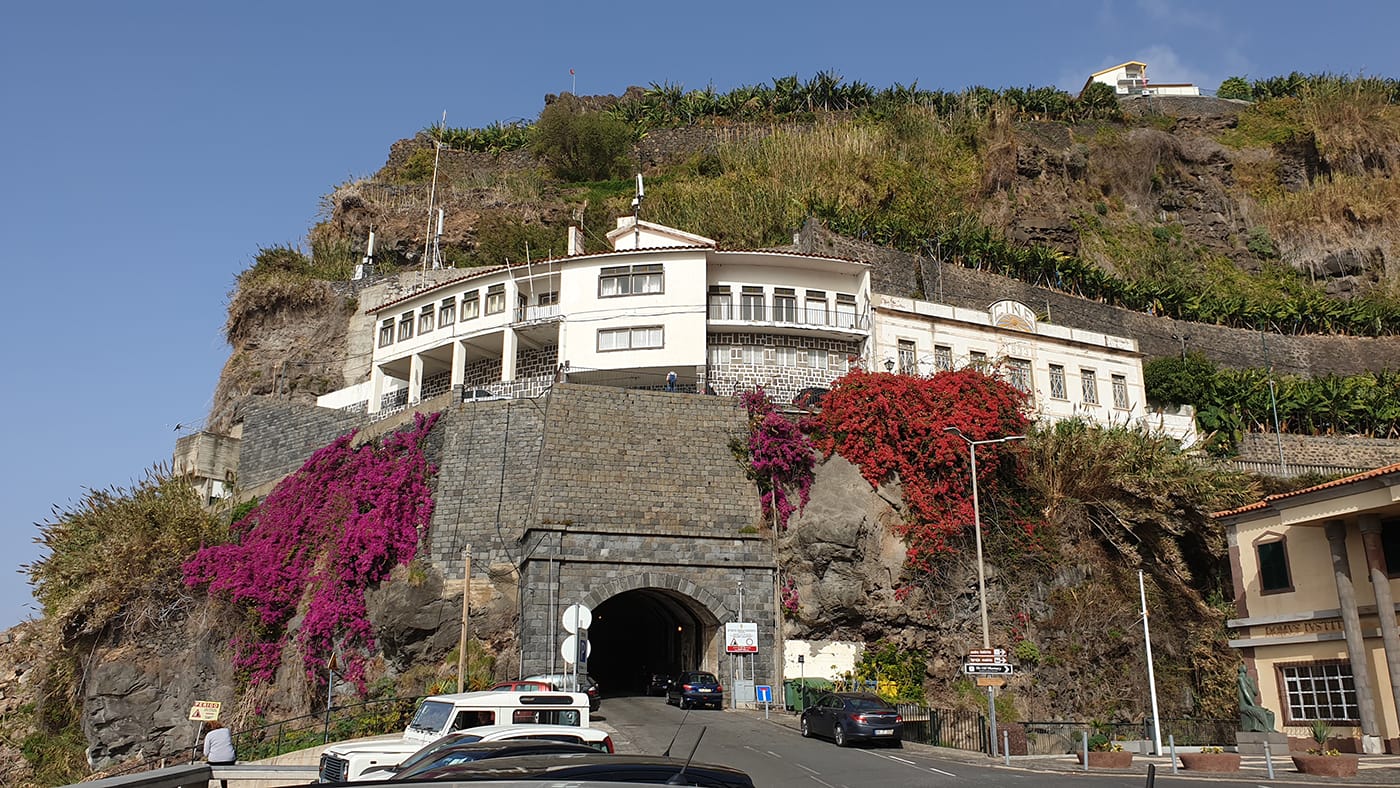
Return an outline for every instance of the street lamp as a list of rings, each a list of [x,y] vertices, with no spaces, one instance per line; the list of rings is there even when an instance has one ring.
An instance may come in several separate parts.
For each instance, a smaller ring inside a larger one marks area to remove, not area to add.
[[[985,575],[980,524],[980,507],[978,493],[976,458],[976,448],[981,445],[999,444],[1024,439],[1025,435],[1014,435],[979,441],[971,439],[955,426],[949,426],[943,431],[955,434],[967,443],[970,452],[974,515],[974,524],[978,577],[979,604],[981,621],[983,649],[990,649],[989,627],[986,600]],[[991,750],[992,757],[997,757],[997,729],[995,707],[995,686],[988,686],[988,692]]]

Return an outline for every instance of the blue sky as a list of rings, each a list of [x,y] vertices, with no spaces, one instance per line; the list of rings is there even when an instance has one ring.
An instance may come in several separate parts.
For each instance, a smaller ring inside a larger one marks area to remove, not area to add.
[[[82,497],[85,488],[127,487],[157,462],[169,463],[178,425],[201,425],[228,348],[220,334],[233,281],[261,246],[300,242],[317,219],[318,203],[336,184],[380,169],[391,144],[446,116],[451,126],[536,118],[545,94],[569,91],[572,67],[580,94],[621,93],[627,86],[666,82],[724,90],[795,73],[805,80],[824,69],[880,88],[898,82],[943,89],[1054,84],[1076,92],[1090,72],[1127,60],[1146,61],[1153,82],[1191,81],[1212,90],[1227,76],[1267,77],[1295,70],[1400,77],[1399,6],[1388,3],[1215,2],[1181,1],[941,3],[903,2],[704,2],[599,7],[591,3],[394,5],[359,2],[51,2],[9,3],[0,30],[0,219],[10,334],[0,409],[7,417],[0,472],[0,629],[36,613],[19,565],[38,556],[36,523]]]

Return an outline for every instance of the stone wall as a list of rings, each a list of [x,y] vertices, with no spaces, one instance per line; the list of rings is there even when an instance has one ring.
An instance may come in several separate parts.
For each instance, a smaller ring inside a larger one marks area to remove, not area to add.
[[[251,396],[241,406],[243,429],[239,461],[239,487],[246,491],[274,482],[298,469],[313,452],[360,425],[364,419],[363,415],[302,404]]]
[[[1278,372],[1303,375],[1351,374],[1380,369],[1400,369],[1400,342],[1395,339],[1316,335],[1265,335],[1261,332],[1173,320],[1085,300],[1068,294],[927,257],[911,255],[829,233],[816,222],[809,222],[798,236],[798,251],[869,261],[872,265],[872,288],[875,292],[906,296],[985,311],[996,300],[1013,299],[1024,303],[1051,322],[1135,339],[1147,359],[1180,353],[1183,348],[1200,352],[1224,366],[1236,368],[1264,367],[1271,364]]]
[[[1292,471],[1312,470],[1324,473],[1352,471],[1359,472],[1400,462],[1400,440],[1363,438],[1352,436],[1315,436],[1263,433],[1244,434],[1240,443],[1237,461],[1263,466],[1277,467],[1281,445],[1286,466],[1293,466]]]
[[[860,356],[862,348],[858,342],[800,336],[777,335],[756,333],[708,334],[707,346],[718,353],[718,363],[712,363],[707,370],[706,380],[713,392],[722,395],[736,395],[760,385],[776,403],[789,403],[796,393],[808,387],[830,387],[832,381],[849,371],[849,360]],[[746,346],[763,347],[763,361],[759,365],[732,361],[730,348]],[[796,365],[784,366],[777,363],[776,350],[779,346],[796,348]],[[826,351],[827,362],[819,366],[810,363],[812,350]]]

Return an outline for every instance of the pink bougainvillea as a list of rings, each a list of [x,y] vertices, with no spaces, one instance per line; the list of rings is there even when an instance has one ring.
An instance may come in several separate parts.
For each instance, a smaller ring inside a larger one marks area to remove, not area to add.
[[[779,529],[785,529],[791,514],[808,503],[813,480],[816,456],[811,442],[793,422],[778,412],[764,391],[760,388],[740,395],[741,403],[748,412],[750,432],[746,448],[750,475],[763,489],[761,499],[765,520],[772,520],[775,511]],[[795,506],[789,496],[794,489],[799,502]]]
[[[232,526],[232,542],[200,549],[184,566],[186,583],[205,587],[249,611],[244,630],[234,641],[234,666],[254,683],[272,680],[289,636],[297,648],[310,678],[321,682],[331,655],[339,653],[342,676],[362,683],[365,661],[375,645],[365,606],[364,588],[387,578],[394,567],[411,561],[432,516],[433,502],[428,483],[436,469],[425,459],[421,445],[440,414],[417,415],[412,428],[386,436],[381,446],[353,447],[354,433],[347,434],[314,453],[299,470],[282,481],[257,507]],[[304,614],[294,634],[288,626],[299,610]]]
[[[796,583],[790,576],[784,580],[781,590],[781,604],[786,611],[794,614],[798,612],[800,601],[799,594]]]

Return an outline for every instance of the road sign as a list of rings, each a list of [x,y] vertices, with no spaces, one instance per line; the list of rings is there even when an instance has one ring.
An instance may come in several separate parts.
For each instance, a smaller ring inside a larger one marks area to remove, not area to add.
[[[758,636],[756,623],[727,623],[725,635],[726,651],[730,653],[758,653]]]
[[[563,626],[567,632],[574,634],[580,629],[586,629],[590,627],[592,617],[590,608],[581,604],[574,604],[565,610],[562,619]]]
[[[974,649],[968,652],[965,662],[975,664],[1008,664],[1008,655],[1006,649],[1000,648],[989,648],[987,649]]]
[[[756,693],[756,703],[772,704],[772,687],[769,685],[758,685],[755,687]]]
[[[195,701],[190,710],[188,719],[198,721],[216,721],[219,717],[221,706],[221,702],[211,701]]]
[[[579,656],[579,639],[578,635],[569,635],[564,641],[561,649],[561,653],[565,662],[573,665]],[[585,661],[591,654],[591,642],[587,640],[585,631],[582,645],[583,649],[582,655]]]
[[[1004,678],[997,676],[977,676],[975,679],[977,687],[1001,687],[1005,686],[1006,682]]]
[[[968,675],[980,676],[989,675],[1010,675],[1014,674],[1014,667],[1009,664],[986,664],[968,663],[963,665],[963,672]]]

